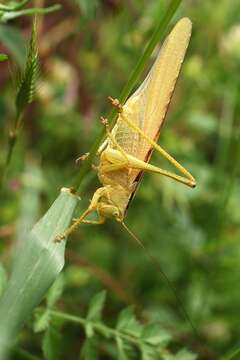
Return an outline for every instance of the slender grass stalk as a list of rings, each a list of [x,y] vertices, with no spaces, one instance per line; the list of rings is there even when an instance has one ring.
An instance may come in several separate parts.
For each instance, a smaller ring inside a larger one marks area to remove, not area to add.
[[[233,350],[232,350],[227,353],[227,354],[223,356],[218,360],[235,360],[233,359],[237,360],[237,356],[239,356],[240,352],[240,348],[238,348]]]
[[[156,22],[155,30],[148,44],[138,62],[136,66],[123,89],[119,98],[120,102],[125,102],[125,101],[133,89],[137,81],[142,73],[149,58],[152,52],[157,44],[163,37],[165,33],[166,28],[176,11],[180,4],[182,0],[171,0],[166,10],[163,14],[160,20]],[[88,157],[83,163],[78,175],[74,182],[74,186],[78,188],[78,193],[81,188],[81,184],[86,174],[87,174],[91,167],[92,162],[96,154],[97,150],[105,135],[105,129],[102,129],[99,134],[96,138],[90,150],[90,153]],[[113,110],[108,117],[110,124],[113,123],[116,116],[116,111]]]
[[[225,187],[222,195],[219,202],[218,221],[218,223],[216,227],[216,232],[215,239],[217,240],[223,229],[225,224],[226,224],[225,216],[227,209],[228,204],[237,178],[237,175],[239,167],[240,159],[238,155],[239,155],[240,149],[240,131],[239,129],[237,133],[236,134],[233,130],[230,142],[231,146],[229,144],[229,152],[228,150],[229,155],[232,155],[229,153],[234,153],[235,157],[232,161],[232,166],[228,174],[228,176],[227,183]],[[228,158],[231,158],[231,156],[228,156]]]
[[[232,139],[232,135],[235,115],[237,103],[237,88],[234,83],[235,88],[230,92],[231,85],[227,86],[224,93],[223,98],[222,115],[220,119],[218,137],[218,141],[216,155],[217,153],[216,164],[216,172],[221,173],[227,163],[228,158],[228,154]]]
[[[234,126],[236,118],[237,96],[237,88],[235,88],[231,97],[225,92],[224,101],[223,114],[220,125],[219,134],[219,139],[216,163],[216,173],[218,174],[217,179],[220,179],[220,184],[222,187],[222,175],[227,168],[229,168],[229,159],[232,159],[230,168],[228,172],[227,180],[224,187],[224,190],[220,192],[220,196],[218,200],[217,222],[213,233],[210,233],[210,237],[217,241],[225,225],[225,216],[229,200],[231,196],[235,183],[239,166],[239,155],[240,147],[239,143],[240,137],[240,130],[236,131]]]

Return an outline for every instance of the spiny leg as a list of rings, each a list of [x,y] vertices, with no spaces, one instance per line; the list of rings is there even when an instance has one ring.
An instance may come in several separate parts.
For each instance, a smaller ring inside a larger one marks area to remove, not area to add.
[[[131,166],[128,161],[127,165],[124,159],[122,160],[124,161],[116,163],[108,164],[101,166],[101,171],[104,173],[120,170],[125,168],[126,169],[131,170]],[[107,149],[106,151],[108,151]]]
[[[106,195],[107,197],[107,189],[104,187],[97,189],[94,194],[90,204],[88,208],[79,218],[75,219],[74,223],[69,227],[61,234],[58,234],[55,239],[56,242],[59,242],[64,239],[72,233],[81,223],[96,224],[102,224],[105,220],[105,219],[99,216],[99,220],[97,221],[85,220],[85,216],[86,217],[91,213],[97,210],[97,206],[101,197],[101,196]]]
[[[100,225],[104,223],[105,222],[105,218],[101,217],[99,217],[99,220],[82,220],[81,223],[95,225]]]
[[[129,126],[130,127],[137,132],[149,143],[165,158],[183,174],[184,174],[189,181],[188,181],[187,185],[194,187],[196,186],[196,182],[195,179],[188,170],[187,170],[180,164],[168,153],[159,145],[153,140],[145,134],[144,133],[139,127],[127,119],[127,118],[123,113],[123,107],[117,99],[114,99],[110,97],[108,97],[108,98],[114,107],[115,106],[120,114],[122,120],[126,122]],[[166,172],[173,175],[172,178],[175,178],[175,176],[179,177],[171,172]]]
[[[180,176],[176,174],[152,165],[141,160],[133,156],[129,155],[128,156],[128,161],[129,165],[128,165],[130,169],[137,169],[156,173],[169,177],[190,187],[194,187],[195,186],[193,182],[187,178]],[[105,153],[106,159],[110,162],[114,164],[114,163],[118,164],[122,161],[124,160],[121,153],[117,150],[111,149],[109,149],[105,151]],[[107,168],[113,165],[106,165],[105,167],[105,171],[112,171],[112,168]],[[120,167],[120,165],[117,166]]]
[[[55,238],[55,242],[59,242],[63,240],[67,237],[83,222],[85,217],[94,210],[89,207],[75,222],[62,233],[57,235]]]
[[[76,164],[77,164],[81,161],[85,161],[88,157],[90,153],[88,152],[80,156],[75,160]]]

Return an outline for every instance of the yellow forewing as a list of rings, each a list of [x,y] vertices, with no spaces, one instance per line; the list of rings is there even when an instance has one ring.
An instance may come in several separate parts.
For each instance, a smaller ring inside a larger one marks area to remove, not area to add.
[[[128,99],[123,107],[123,113],[128,119],[139,127],[150,138],[157,141],[171,98],[184,58],[189,41],[192,27],[191,21],[187,18],[182,18],[176,25],[164,42],[154,63],[148,75],[142,84],[132,96]],[[152,146],[135,131],[128,126],[121,118],[121,113],[114,129],[115,137],[120,146],[129,154],[133,155],[139,159],[147,161]]]

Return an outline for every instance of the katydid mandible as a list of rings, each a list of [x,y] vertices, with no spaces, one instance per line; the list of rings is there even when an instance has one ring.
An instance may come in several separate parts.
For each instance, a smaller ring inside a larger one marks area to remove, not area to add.
[[[192,26],[191,21],[187,18],[182,18],[175,26],[164,42],[154,63],[144,82],[122,106],[117,99],[108,98],[117,109],[119,114],[115,125],[111,131],[106,118],[101,119],[106,128],[107,138],[98,150],[99,161],[98,170],[98,177],[103,186],[96,190],[88,208],[66,231],[56,237],[57,242],[64,239],[82,223],[93,224],[103,224],[107,218],[114,218],[122,224],[129,204],[135,193],[142,176],[145,171],[156,173],[169,177],[190,187],[196,187],[196,182],[193,176],[157,143],[164,120],[190,39]],[[149,162],[154,148],[178,170],[181,176],[150,164]],[[99,220],[90,220],[85,218],[92,212],[97,212]]]

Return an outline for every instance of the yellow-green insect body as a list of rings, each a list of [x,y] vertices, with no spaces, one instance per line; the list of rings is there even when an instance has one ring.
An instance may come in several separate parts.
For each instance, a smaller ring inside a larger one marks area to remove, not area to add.
[[[98,151],[99,158],[98,175],[102,186],[94,194],[89,207],[75,223],[61,235],[57,238],[63,238],[73,231],[81,223],[99,224],[104,222],[107,217],[114,217],[118,222],[123,222],[126,210],[144,171],[154,172],[174,179],[191,187],[195,187],[195,178],[157,143],[165,117],[176,83],[190,38],[192,25],[188,18],[183,18],[176,25],[165,41],[148,75],[142,84],[123,106],[116,100],[110,98],[113,105],[117,108],[119,113],[117,121],[111,132],[108,126],[107,120],[103,119],[107,133],[107,138]],[[183,176],[178,175],[150,164],[149,160],[154,149],[175,166]],[[95,210],[98,214],[98,221],[86,220],[87,215]]]

